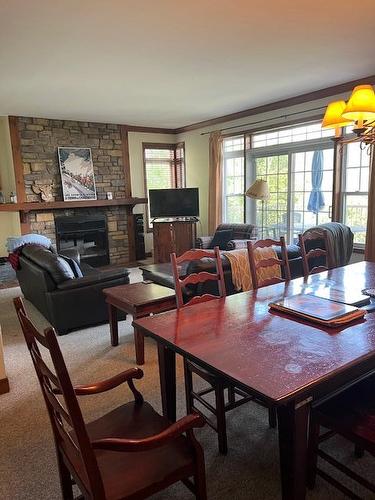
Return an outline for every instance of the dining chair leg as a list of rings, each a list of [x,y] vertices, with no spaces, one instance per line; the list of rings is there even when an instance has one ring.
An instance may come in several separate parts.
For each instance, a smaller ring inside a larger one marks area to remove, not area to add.
[[[57,451],[60,482],[62,492],[62,496],[63,500],[73,500],[74,498],[73,492],[72,481],[70,472],[66,466],[64,462],[60,452]]]
[[[218,438],[219,452],[224,455],[227,454],[227,443],[226,422],[225,407],[224,388],[222,383],[217,383],[215,386],[216,412]]]
[[[315,485],[316,477],[317,467],[319,439],[320,429],[320,425],[312,420],[310,423],[309,441],[308,450],[307,478],[307,486],[309,489],[313,489]]]
[[[198,469],[194,477],[195,490],[195,495],[197,500],[207,500],[206,482],[205,469],[204,465],[199,464]]]
[[[192,413],[193,405],[193,395],[192,397],[193,383],[192,374],[185,359],[184,360],[184,374],[185,386],[186,408],[187,414],[188,414]]]
[[[228,388],[228,400],[231,405],[234,405],[236,400],[235,399],[235,391],[234,386],[230,385]]]
[[[269,427],[272,428],[276,428],[277,426],[277,414],[276,409],[274,406],[270,406],[268,411],[269,419]]]

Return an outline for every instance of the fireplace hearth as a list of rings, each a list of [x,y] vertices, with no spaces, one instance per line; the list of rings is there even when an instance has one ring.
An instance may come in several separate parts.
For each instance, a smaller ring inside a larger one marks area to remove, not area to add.
[[[55,217],[56,244],[58,251],[75,248],[79,251],[81,261],[96,267],[105,265],[110,263],[109,252],[108,237],[107,220],[104,214],[96,215],[62,216]]]

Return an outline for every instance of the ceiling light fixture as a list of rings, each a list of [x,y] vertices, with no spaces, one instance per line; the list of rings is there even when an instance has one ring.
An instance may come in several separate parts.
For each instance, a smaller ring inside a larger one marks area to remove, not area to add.
[[[337,101],[330,103],[327,107],[322,123],[322,128],[326,129],[335,128],[335,134],[338,139],[342,134],[342,127],[353,126],[353,133],[357,136],[354,140],[362,143],[364,147],[375,144],[375,93],[372,85],[359,85],[354,88],[348,102],[342,101]],[[342,142],[354,142],[351,138]]]

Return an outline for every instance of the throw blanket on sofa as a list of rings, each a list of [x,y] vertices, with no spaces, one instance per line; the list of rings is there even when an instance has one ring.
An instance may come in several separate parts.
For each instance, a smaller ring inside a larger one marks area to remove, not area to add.
[[[252,289],[252,282],[249,264],[247,249],[238,249],[233,251],[223,252],[223,253],[228,259],[230,263],[233,284],[236,291],[248,291]],[[281,278],[281,270],[279,265],[276,265],[258,269],[257,274],[260,281],[276,277]],[[254,252],[254,257],[256,262],[271,258],[278,258],[276,251],[272,248],[257,248]]]
[[[323,229],[327,230],[327,234],[329,249],[329,253],[331,258],[330,267],[340,267],[348,264],[352,254],[353,248],[353,240],[354,236],[350,228],[343,224],[336,222],[331,222],[307,229],[305,232],[312,230],[318,232]]]

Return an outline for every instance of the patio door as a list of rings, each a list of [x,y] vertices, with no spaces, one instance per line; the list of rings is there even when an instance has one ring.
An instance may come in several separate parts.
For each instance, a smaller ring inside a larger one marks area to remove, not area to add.
[[[332,212],[333,166],[333,148],[312,147],[303,149],[299,147],[291,151],[286,151],[282,154],[272,154],[265,156],[253,156],[251,160],[253,165],[251,178],[247,179],[246,185],[250,185],[256,178],[262,178],[268,182],[270,197],[266,203],[247,199],[247,220],[254,222],[259,228],[263,227],[263,237],[278,238],[284,235],[288,243],[296,243],[298,239],[298,234],[310,227],[330,221]],[[320,173],[317,173],[317,157],[319,162]],[[318,195],[319,203],[312,202]],[[314,152],[316,152],[314,161]]]
[[[302,151],[291,153],[290,158],[290,200],[288,241],[292,243],[298,242],[298,234],[313,226],[331,221],[332,211],[333,169],[333,148],[329,149]]]

